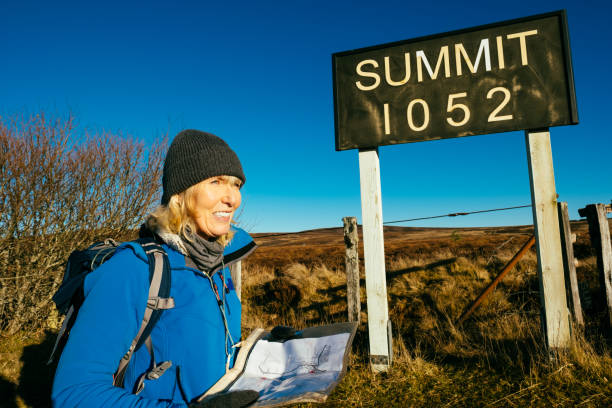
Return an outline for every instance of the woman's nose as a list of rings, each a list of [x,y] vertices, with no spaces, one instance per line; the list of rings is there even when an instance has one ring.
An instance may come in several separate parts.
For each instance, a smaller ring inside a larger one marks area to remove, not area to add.
[[[225,193],[223,197],[223,202],[228,205],[234,208],[238,206],[240,202],[240,191],[231,186],[228,185],[226,189]]]

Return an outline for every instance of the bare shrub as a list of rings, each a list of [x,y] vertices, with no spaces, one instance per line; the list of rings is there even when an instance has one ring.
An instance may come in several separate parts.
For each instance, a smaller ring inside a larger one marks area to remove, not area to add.
[[[76,135],[73,117],[49,118],[41,113],[30,117],[0,118],[0,331],[9,334],[23,328],[34,329],[53,325],[51,298],[61,281],[63,267],[70,251],[104,237],[124,239],[130,235],[157,198],[163,155],[166,148],[166,140],[155,143],[150,149],[130,138],[108,132]]]

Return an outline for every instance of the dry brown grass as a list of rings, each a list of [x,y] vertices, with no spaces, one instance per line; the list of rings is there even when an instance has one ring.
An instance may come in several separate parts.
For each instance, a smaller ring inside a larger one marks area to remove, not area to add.
[[[331,396],[326,406],[383,407],[527,407],[600,407],[612,405],[612,361],[609,341],[603,337],[601,324],[603,304],[599,295],[595,261],[584,223],[572,223],[573,230],[577,232],[576,255],[580,260],[578,275],[581,282],[587,325],[584,331],[575,330],[573,347],[552,357],[544,348],[539,317],[539,289],[535,251],[529,251],[469,320],[460,327],[455,323],[465,308],[496,275],[529,237],[530,227],[459,229],[386,228],[385,234],[388,298],[394,337],[394,363],[388,373],[376,375],[369,370],[368,361],[366,297],[362,257],[361,278],[362,321],[354,342],[348,374]],[[290,236],[257,239],[261,246],[243,265],[243,319],[244,335],[256,327],[270,327],[280,324],[302,327],[346,320],[346,280],[344,274],[344,250],[341,229],[327,229]],[[50,347],[41,336],[18,341],[6,339],[0,345],[1,359],[17,364],[0,364],[0,373],[6,380],[0,383],[8,391],[22,396],[35,389],[36,380],[31,380],[36,352]],[[20,398],[22,406],[43,406]]]
[[[586,299],[587,327],[585,331],[575,330],[572,348],[551,358],[545,349],[540,327],[539,292],[535,250],[528,252],[463,327],[455,324],[461,313],[512,257],[532,233],[529,227],[489,228],[466,230],[441,229],[437,230],[385,228],[386,265],[390,316],[394,330],[394,364],[388,374],[375,375],[370,372],[367,362],[367,315],[362,310],[362,324],[356,338],[350,371],[326,405],[333,406],[607,406],[612,403],[612,362],[607,341],[601,334],[601,301],[598,295],[596,266],[584,223],[572,223],[578,235],[576,255],[581,262],[578,272],[583,288],[582,296]],[[289,324],[300,327],[346,319],[346,285],[343,268],[343,247],[340,229],[308,232],[299,237],[284,237],[276,242],[266,237],[256,256],[246,262],[244,274],[246,328]],[[300,300],[288,310],[282,303],[283,295],[273,295],[270,290],[297,292]],[[365,310],[365,292],[362,263],[361,309]]]

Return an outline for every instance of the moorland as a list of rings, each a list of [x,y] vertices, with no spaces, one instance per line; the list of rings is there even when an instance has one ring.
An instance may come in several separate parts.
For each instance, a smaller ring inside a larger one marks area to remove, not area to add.
[[[367,316],[362,244],[359,249],[361,265],[361,322],[354,342],[347,374],[323,406],[396,407],[599,407],[612,406],[612,359],[605,326],[604,303],[599,286],[597,266],[585,221],[572,221],[571,227],[578,237],[573,249],[579,262],[577,272],[586,324],[584,328],[573,326],[571,347],[552,356],[545,348],[540,323],[540,304],[536,252],[532,248],[469,319],[460,326],[456,323],[462,312],[492,280],[533,233],[533,226],[462,228],[384,227],[389,314],[393,325],[394,361],[388,373],[372,374],[368,365]],[[260,247],[242,265],[243,336],[254,328],[290,325],[298,328],[347,320],[346,283],[342,228],[328,228],[289,234],[253,234]],[[22,331],[0,338],[0,405],[8,407],[47,407],[53,368],[44,365],[54,339],[54,327],[48,327],[37,331]]]

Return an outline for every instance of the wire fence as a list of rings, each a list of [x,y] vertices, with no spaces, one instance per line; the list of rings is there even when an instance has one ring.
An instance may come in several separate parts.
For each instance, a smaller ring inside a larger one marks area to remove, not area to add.
[[[467,212],[459,212],[442,215],[433,216],[416,218],[408,219],[393,221],[383,222],[383,226],[384,225],[421,220],[433,219],[437,218],[461,216],[473,214],[500,211],[510,210],[514,209],[531,207],[531,205],[520,205],[522,206],[517,206],[501,208],[482,210]]]
[[[500,208],[481,210],[465,212],[456,212],[447,214],[407,219],[383,222],[383,225],[395,224],[400,223],[422,220],[434,219],[438,218],[451,217],[463,216],[480,213],[484,213],[491,212],[512,210],[522,208],[527,208],[533,206],[531,204],[527,205],[515,206]],[[263,238],[284,236],[289,235],[300,234],[314,230],[302,230],[304,231],[281,233],[276,233],[263,235],[259,235],[254,238],[258,239]]]

